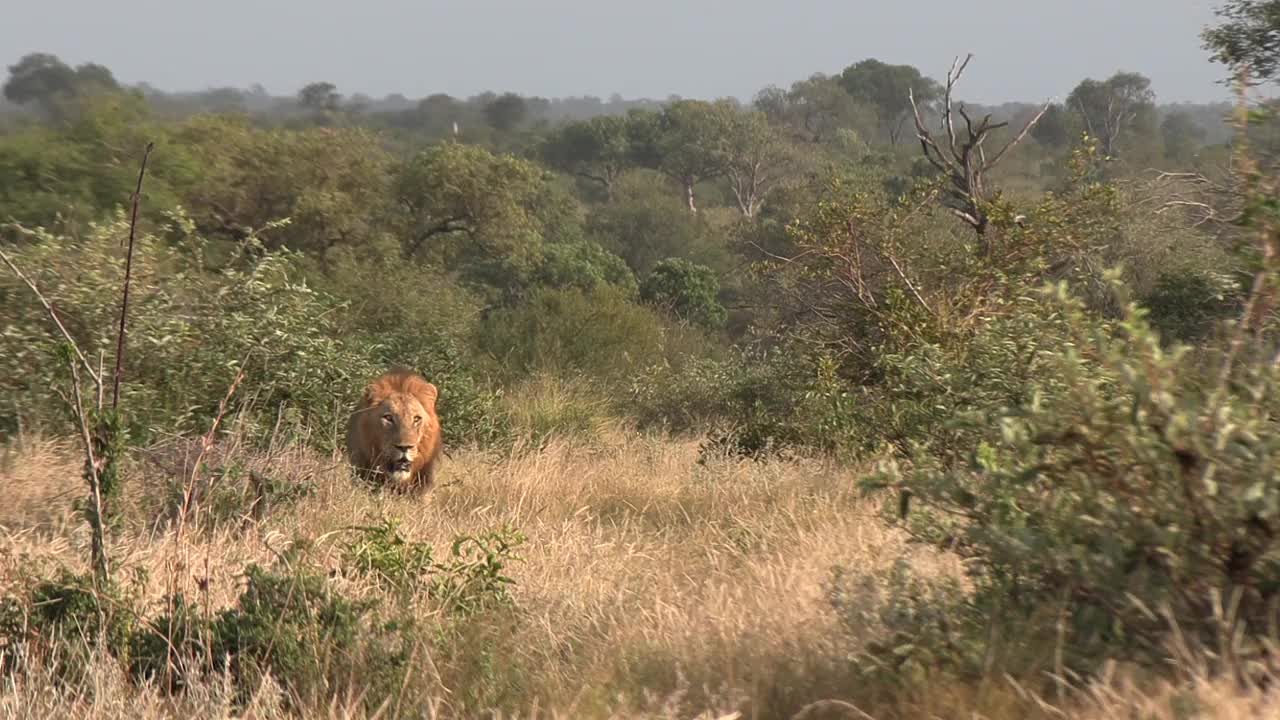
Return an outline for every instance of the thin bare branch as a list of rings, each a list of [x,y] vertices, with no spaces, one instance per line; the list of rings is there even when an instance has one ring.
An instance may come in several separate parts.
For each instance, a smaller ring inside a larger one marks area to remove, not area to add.
[[[957,57],[947,75],[943,94],[941,124],[947,135],[949,152],[944,152],[925,125],[913,92],[909,89],[908,94],[923,155],[932,166],[946,176],[949,186],[944,199],[944,207],[968,224],[982,237],[989,227],[989,219],[983,207],[987,200],[985,174],[993,168],[1012,147],[1020,143],[1049,108],[1049,103],[1026,124],[1019,133],[990,159],[986,156],[985,143],[992,132],[1008,126],[1008,121],[993,123],[990,112],[978,120],[971,116],[963,104],[954,107],[954,89],[973,56],[969,53],[962,63]],[[960,138],[956,131],[954,117],[958,113],[964,122],[965,138]]]
[[[115,364],[113,375],[112,400],[112,409],[118,408],[120,386],[123,376],[124,358],[127,327],[127,317],[131,278],[131,274],[135,243],[136,223],[143,182],[146,170],[147,161],[154,147],[154,142],[148,142],[144,150],[137,181],[137,186],[132,198],[132,209],[129,232],[125,274],[123,283],[121,307],[119,320]]]
[[[1009,150],[1022,142],[1034,127],[1043,117],[1052,105],[1053,101],[1051,97],[1034,117],[1029,120],[1019,133],[1004,146],[989,162],[984,165],[984,171],[992,169]]]
[[[905,273],[894,255],[890,253],[885,253],[885,257],[887,258],[898,275],[912,293],[923,309],[931,315],[935,314],[932,308],[924,298],[916,286]]]
[[[93,451],[93,444],[80,389],[80,381],[75,362],[68,361],[68,366],[70,370],[72,382],[72,396],[74,400],[74,411],[79,424],[81,437],[86,459],[86,469],[90,486],[94,517],[91,522],[92,541],[92,560],[98,580],[105,580],[110,574],[110,569],[104,527],[105,520],[98,461]]]

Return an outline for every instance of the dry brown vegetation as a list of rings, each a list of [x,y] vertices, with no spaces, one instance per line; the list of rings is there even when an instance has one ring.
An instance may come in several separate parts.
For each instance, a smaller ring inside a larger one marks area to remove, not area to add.
[[[314,492],[286,510],[268,510],[260,521],[196,522],[180,542],[155,519],[163,516],[161,496],[182,456],[171,449],[133,460],[129,528],[112,536],[110,546],[118,574],[146,570],[140,589],[147,602],[159,608],[174,576],[213,610],[233,604],[242,589],[242,569],[250,562],[268,563],[296,541],[310,542],[336,589],[347,597],[372,597],[384,592],[370,581],[342,572],[340,548],[353,529],[378,517],[396,518],[405,537],[446,548],[455,536],[509,524],[529,538],[510,569],[520,620],[465,635],[464,645],[439,655],[423,650],[409,679],[441,716],[561,717],[791,717],[958,717],[980,709],[986,717],[1064,716],[1002,683],[985,688],[935,687],[926,695],[895,699],[896,708],[814,701],[848,698],[858,685],[851,657],[882,630],[873,619],[885,599],[876,581],[904,558],[921,578],[961,577],[957,559],[913,545],[885,524],[856,488],[858,469],[810,460],[756,462],[723,458],[699,464],[697,441],[671,442],[620,433],[591,448],[560,441],[507,454],[461,453],[444,465],[439,488],[424,501],[372,494],[351,482],[341,458],[291,451],[255,455],[227,440],[213,458],[215,467],[235,464],[311,487]],[[0,474],[5,493],[0,571],[4,589],[59,566],[85,568],[89,531],[66,508],[83,483],[72,443],[24,435],[4,451]],[[176,698],[130,684],[118,663],[99,654],[82,682],[68,686],[37,670],[15,676],[0,698],[2,717],[229,717],[234,706],[230,682],[204,681]],[[1084,695],[1079,717],[1172,717],[1186,690],[1169,686],[1150,696],[1115,682]],[[825,593],[836,565],[870,581],[854,603],[865,603],[866,626],[856,633],[839,620]],[[1222,717],[1262,717],[1263,698],[1236,695],[1206,679],[1193,689]],[[336,695],[308,706],[307,715],[325,717],[396,717],[393,707],[370,711],[357,696]],[[246,717],[277,717],[286,714],[279,688],[267,683],[251,701]],[[494,685],[491,709],[466,705],[477,683]],[[441,611],[424,599],[414,611],[428,620]],[[471,662],[482,651],[497,659],[497,667]]]

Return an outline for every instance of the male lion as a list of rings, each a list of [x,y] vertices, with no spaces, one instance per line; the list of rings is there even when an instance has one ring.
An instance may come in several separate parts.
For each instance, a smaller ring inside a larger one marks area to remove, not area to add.
[[[442,449],[440,421],[436,412],[437,387],[414,372],[402,367],[394,367],[368,384],[348,423],[347,448],[350,463],[365,481],[373,481],[378,475],[386,479],[381,483],[398,492],[425,492],[433,486],[437,458]]]

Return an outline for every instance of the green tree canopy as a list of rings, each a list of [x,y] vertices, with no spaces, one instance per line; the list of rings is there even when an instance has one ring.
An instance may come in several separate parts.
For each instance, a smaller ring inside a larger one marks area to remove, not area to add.
[[[841,86],[839,78],[817,73],[804,80],[793,83],[787,91],[773,86],[763,89],[755,98],[755,107],[766,115],[771,124],[789,129],[795,137],[811,142],[820,143],[833,139],[839,130],[851,127],[863,129],[874,126],[874,118],[866,118],[868,111]]]
[[[199,225],[209,234],[238,240],[268,224],[288,217],[289,224],[260,233],[268,250],[283,247],[320,252],[341,244],[361,243],[373,237],[388,205],[391,159],[376,134],[360,128],[322,128],[258,130],[244,118],[206,116],[193,119],[179,133],[180,142],[191,146],[199,157],[203,178],[189,189],[188,203]]]
[[[685,205],[690,212],[697,212],[694,190],[697,183],[723,176],[727,169],[724,148],[729,130],[727,109],[736,106],[731,100],[706,101],[681,99],[669,103],[660,114],[639,113],[632,116],[632,147],[636,157],[680,185]]]
[[[1207,130],[1198,124],[1190,114],[1183,112],[1172,112],[1167,115],[1161,124],[1161,132],[1165,147],[1166,156],[1171,160],[1182,163],[1190,162],[1195,152],[1204,144],[1207,135]]]
[[[302,88],[298,94],[298,102],[302,107],[316,111],[332,111],[337,110],[341,102],[342,95],[336,91],[336,86],[332,83],[322,81],[310,83]]]
[[[659,307],[681,319],[711,328],[722,327],[728,314],[718,300],[719,282],[715,272],[708,267],[692,263],[682,258],[669,258],[658,263],[640,285],[640,297],[646,302]]]
[[[1101,141],[1104,153],[1117,156],[1123,139],[1131,135],[1152,133],[1155,128],[1155,95],[1149,79],[1142,74],[1130,72],[1117,72],[1105,81],[1086,79],[1074,88],[1067,100],[1067,106],[1078,115],[1088,132]]]
[[[614,183],[620,173],[631,165],[632,158],[627,126],[628,117],[601,115],[586,120],[571,122],[556,130],[544,141],[540,153],[544,161],[557,170],[600,184],[611,198]]]
[[[437,144],[418,154],[402,166],[394,182],[394,195],[405,217],[406,227],[403,239],[405,256],[412,256],[438,241],[467,238],[494,252],[516,252],[538,233],[532,207],[545,180],[541,171],[530,162],[508,155],[497,155],[479,146],[450,142]]]
[[[909,65],[891,65],[870,57],[848,67],[839,75],[839,83],[851,97],[874,108],[882,131],[886,133],[891,143],[896,145],[902,137],[903,127],[911,112],[909,94],[914,94],[917,103],[924,105],[934,102],[941,96],[942,88],[936,81],[923,75],[917,68]]]
[[[742,110],[722,103],[716,108],[724,114],[722,121],[726,133],[721,149],[724,171],[742,216],[749,218],[755,217],[769,195],[795,176],[797,152],[768,121],[764,113],[752,110]]]
[[[519,126],[526,118],[528,114],[528,107],[526,102],[523,98],[516,94],[508,92],[485,104],[483,108],[484,117],[490,126],[499,131],[508,132]]]
[[[25,55],[8,68],[10,75],[3,87],[3,96],[16,104],[39,104],[47,111],[54,110],[58,102],[74,96],[119,90],[119,86],[110,70],[98,64],[88,63],[73,68],[52,54],[35,52]]]
[[[1032,127],[1031,134],[1036,141],[1050,148],[1059,149],[1063,148],[1070,144],[1072,137],[1070,126],[1070,117],[1060,104],[1054,102],[1046,111],[1037,124]]]
[[[1268,81],[1274,79],[1280,66],[1280,0],[1229,0],[1215,13],[1225,21],[1219,26],[1207,29],[1202,33],[1203,47],[1211,52],[1213,60],[1233,68],[1248,67],[1250,82]]]

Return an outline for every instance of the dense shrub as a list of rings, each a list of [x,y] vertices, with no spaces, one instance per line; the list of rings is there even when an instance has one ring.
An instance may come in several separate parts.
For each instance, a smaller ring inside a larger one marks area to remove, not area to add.
[[[692,263],[680,258],[669,258],[656,264],[639,288],[640,299],[663,309],[676,317],[710,328],[720,327],[725,322],[727,315],[725,308],[718,302],[719,283],[714,272],[710,268]]]
[[[1036,372],[1015,384],[1031,391],[1009,393],[1005,402],[987,402],[955,417],[955,427],[970,438],[965,454],[916,453],[908,465],[890,465],[878,481],[896,486],[916,508],[907,520],[915,533],[954,548],[968,558],[977,593],[973,602],[995,623],[1014,627],[1027,640],[1065,632],[1062,662],[1072,670],[1089,672],[1104,657],[1125,657],[1159,663],[1171,621],[1191,642],[1210,642],[1231,629],[1218,624],[1215,593],[1231,594],[1238,614],[1232,620],[1259,631],[1273,621],[1273,604],[1280,596],[1280,541],[1275,531],[1280,494],[1272,469],[1280,459],[1280,435],[1274,423],[1280,378],[1272,364],[1243,364],[1237,381],[1210,384],[1182,346],[1166,352],[1138,306],[1129,306],[1115,325],[1093,318],[1061,287],[1023,312],[1036,318],[1022,329]],[[1057,315],[1068,332],[1064,342],[1046,345],[1041,331],[1045,315]],[[1243,661],[1265,650],[1247,638],[1232,651]],[[1005,342],[1002,335],[980,334],[976,346]]]
[[[1211,333],[1216,324],[1239,306],[1240,287],[1231,277],[1212,272],[1163,273],[1157,280],[1153,289],[1143,300],[1143,305],[1148,309],[1150,323],[1167,341],[1192,342],[1203,339]]]
[[[538,374],[514,387],[504,397],[505,411],[514,434],[534,448],[542,448],[553,439],[591,446],[603,441],[619,425],[614,414],[623,409],[612,407],[607,393],[585,381],[561,378],[548,374]]]
[[[214,614],[178,595],[169,598],[160,613],[148,614],[135,596],[64,570],[51,579],[33,578],[0,601],[0,673],[22,673],[33,656],[57,660],[57,677],[73,683],[88,664],[88,652],[99,650],[118,660],[136,683],[154,683],[167,692],[181,691],[203,674],[228,672],[240,702],[260,692],[267,677],[279,685],[295,709],[324,704],[324,699],[346,687],[368,692],[367,707],[374,708],[389,698],[403,698],[405,678],[417,669],[409,663],[415,646],[430,644],[441,654],[457,650],[447,643],[465,633],[469,621],[483,614],[512,614],[515,608],[509,569],[525,536],[506,526],[480,534],[458,536],[438,561],[430,545],[403,538],[394,519],[384,519],[375,525],[358,529],[345,548],[342,571],[350,576],[368,578],[384,589],[407,591],[398,595],[376,595],[353,599],[308,555],[306,542],[292,547],[272,568],[251,564],[245,568],[246,586],[234,605]],[[413,594],[420,592],[444,614],[428,623],[414,620]]]
[[[622,291],[607,286],[589,290],[544,288],[533,291],[525,304],[493,312],[481,330],[480,347],[511,373],[538,371],[585,373],[602,379],[622,380],[641,368],[660,361],[675,344],[684,341],[686,333],[667,326],[655,312],[629,302]]]
[[[393,363],[407,364],[431,376],[448,389],[440,400],[450,442],[488,441],[501,435],[501,419],[492,412],[496,397],[469,368],[458,323],[446,324],[441,333],[415,322],[412,303],[384,302],[352,292],[367,323],[357,331],[348,304],[309,285],[296,258],[287,252],[256,252],[208,271],[203,243],[183,215],[175,213],[163,239],[148,234],[140,238],[135,252],[128,350],[123,400],[134,441],[145,441],[154,431],[205,432],[239,367],[247,369],[241,397],[262,411],[256,427],[264,433],[274,427],[327,448],[340,441],[348,407],[364,382]],[[57,308],[64,323],[88,357],[112,356],[124,259],[117,239],[128,233],[126,220],[122,216],[76,239],[44,233],[14,249],[15,261]],[[11,274],[0,275],[0,295],[10,310],[0,336],[0,392],[5,420],[11,428],[18,420],[64,427],[65,415],[49,388],[66,387],[67,370],[55,354],[60,338],[34,295]],[[386,291],[386,284],[369,284],[367,292]],[[447,316],[449,310],[436,304],[435,316]]]
[[[834,376],[830,359],[798,356],[780,351],[745,352],[725,358],[692,358],[678,366],[664,364],[652,366],[632,379],[630,411],[642,427],[657,427],[676,432],[705,432],[709,435],[706,450],[760,458],[778,452],[817,451],[837,454],[852,448],[855,392]]]

